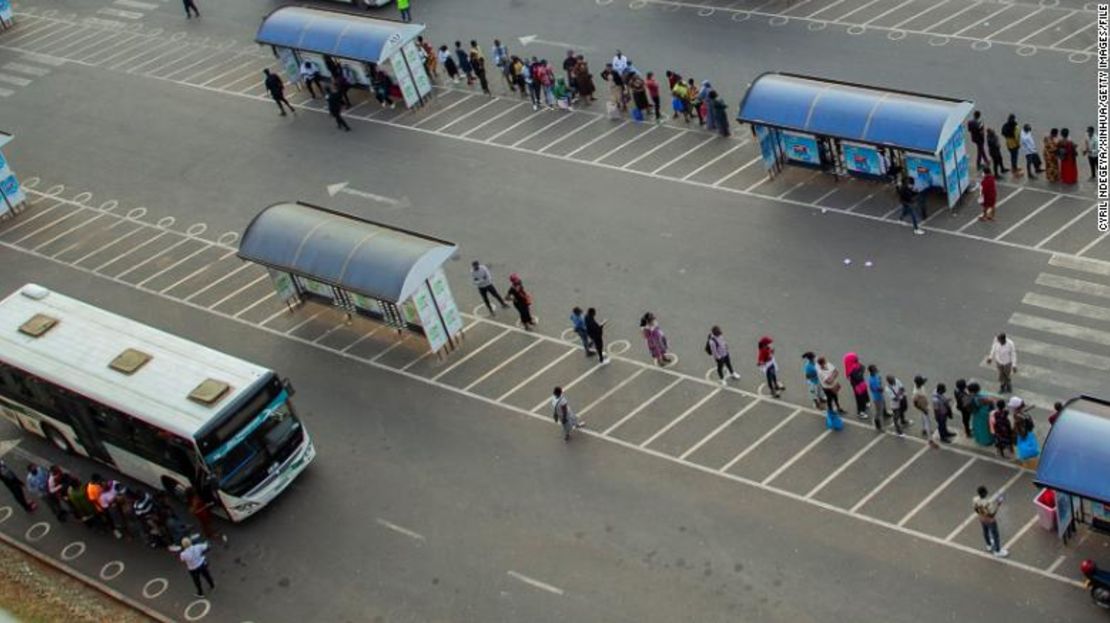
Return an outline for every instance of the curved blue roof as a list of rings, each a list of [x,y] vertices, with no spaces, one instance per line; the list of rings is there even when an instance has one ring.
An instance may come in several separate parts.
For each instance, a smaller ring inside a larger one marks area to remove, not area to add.
[[[399,50],[404,44],[413,39],[426,28],[420,24],[408,24],[378,19],[342,12],[295,6],[277,8],[264,18],[256,34],[257,43],[308,51],[347,59],[378,63],[383,62]]]
[[[971,102],[849,84],[790,74],[767,73],[758,77],[749,88],[741,103],[737,117],[738,121],[874,144],[938,155],[953,132],[959,128],[974,108]]]
[[[1110,402],[1085,396],[1070,401],[1051,429],[1042,450],[1035,479],[1035,484],[1110,504],[1110,408]]]

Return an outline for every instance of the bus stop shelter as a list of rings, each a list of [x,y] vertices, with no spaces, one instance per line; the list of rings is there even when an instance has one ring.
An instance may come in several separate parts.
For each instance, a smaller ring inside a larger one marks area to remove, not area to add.
[[[0,131],[0,218],[8,217],[20,211],[25,204],[26,196],[15,173],[12,171],[2,150],[14,137],[11,133]]]
[[[963,134],[963,124],[973,110],[973,102],[785,73],[768,72],[761,75],[750,85],[739,106],[737,120],[751,125],[761,151],[765,168],[772,177],[787,164],[814,168],[837,175],[879,179],[888,176],[892,167],[898,164],[913,181],[918,192],[937,187],[946,193],[949,207],[953,206],[970,183],[968,157]]]
[[[386,323],[400,331],[407,329],[424,334],[432,351],[453,350],[464,325],[441,266],[457,252],[456,244],[302,202],[272,204],[255,216],[243,234],[238,255],[242,259],[265,266],[269,270],[277,295],[292,308],[309,299],[337,306],[349,315],[358,313]]]
[[[1052,427],[1045,441],[1034,481],[1037,486],[1054,490],[1058,533],[1064,540],[1077,523],[1085,523],[1100,532],[1110,534],[1110,402],[1088,396],[1082,396],[1068,402]]]
[[[314,61],[325,79],[331,79],[330,63],[325,62],[325,55],[350,69],[356,84],[370,86],[371,67],[391,72],[408,108],[421,104],[431,91],[431,83],[415,43],[415,38],[425,30],[424,25],[387,20],[333,10],[295,6],[286,6],[274,10],[264,18],[256,34],[256,43],[270,46],[281,62],[288,81],[298,81],[299,67],[306,60]]]

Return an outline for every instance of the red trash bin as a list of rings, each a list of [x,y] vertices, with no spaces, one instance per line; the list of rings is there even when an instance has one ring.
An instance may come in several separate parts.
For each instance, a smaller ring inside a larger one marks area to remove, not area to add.
[[[1056,526],[1056,508],[1055,491],[1046,488],[1041,490],[1034,498],[1034,502],[1037,512],[1038,523],[1044,529],[1048,531],[1054,531]]]

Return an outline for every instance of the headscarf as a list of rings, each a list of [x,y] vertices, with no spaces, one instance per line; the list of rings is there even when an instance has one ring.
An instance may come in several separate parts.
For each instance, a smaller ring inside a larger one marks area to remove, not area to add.
[[[845,353],[843,360],[843,366],[845,374],[848,375],[857,367],[861,367],[857,354],[853,352]]]

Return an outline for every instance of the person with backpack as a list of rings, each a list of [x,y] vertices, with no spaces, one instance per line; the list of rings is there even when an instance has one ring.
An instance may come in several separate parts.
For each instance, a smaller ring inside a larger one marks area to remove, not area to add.
[[[1019,152],[1021,147],[1019,126],[1015,114],[1009,114],[1006,122],[1001,126],[1000,131],[1010,156],[1011,169],[1015,179],[1022,177],[1022,171],[1018,164],[1018,160]]]
[[[510,286],[506,294],[506,297],[517,311],[523,328],[530,331],[534,329],[537,323],[536,319],[531,312],[533,300],[530,294],[526,291],[521,279],[518,274],[513,273],[509,275],[510,282]]]
[[[916,375],[913,380],[914,387],[912,394],[912,403],[914,407],[920,414],[922,427],[922,434],[926,439],[930,447],[935,449],[939,448],[938,444],[934,441],[935,427],[935,423],[929,412],[931,401],[926,389],[925,388],[926,378],[920,375]]]
[[[908,421],[905,414],[909,407],[906,390],[902,382],[893,375],[888,374],[885,379],[886,383],[884,391],[884,397],[889,410],[892,414],[892,420],[895,427],[896,434],[900,437],[904,437],[904,429],[912,423]]]
[[[732,379],[740,379],[741,375],[733,370],[730,357],[728,345],[723,336],[723,333],[719,326],[714,325],[707,337],[705,348],[706,353],[714,359],[721,386],[727,386],[727,380],[724,373],[725,368],[727,368]]]
[[[824,396],[826,405],[830,408],[834,408],[839,415],[844,415],[845,411],[841,406],[839,399],[840,384],[839,379],[839,371],[823,356],[817,358],[817,371],[819,380]]]
[[[994,438],[995,445],[1001,458],[1006,458],[1006,451],[1012,451],[1013,441],[1013,428],[1009,418],[1006,401],[999,399],[995,404],[995,410],[991,413],[990,426],[990,430]]]
[[[603,330],[607,320],[597,320],[597,312],[595,308],[591,307],[587,311],[584,321],[585,329],[588,339],[592,344],[597,353],[599,361],[599,365],[608,365],[611,359],[606,355],[603,336]]]
[[[986,153],[984,127],[981,121],[981,113],[978,109],[973,112],[973,118],[967,122],[967,128],[972,142],[976,147],[976,164],[980,170],[990,169],[991,163]]]
[[[571,408],[562,387],[558,386],[554,388],[552,402],[555,422],[561,424],[564,435],[564,441],[569,443],[571,431],[582,427],[585,424],[579,420]]]
[[[1008,556],[1008,551],[1002,547],[1002,542],[1000,538],[996,517],[1000,506],[1004,499],[1002,495],[988,497],[988,489],[984,486],[978,486],[977,495],[973,500],[973,511],[980,521],[987,551],[992,553],[995,557],[1002,558]]]
[[[955,383],[954,399],[956,408],[960,413],[966,437],[972,437],[971,418],[974,410],[973,399],[973,395],[968,389],[967,383],[965,379],[958,379]]]
[[[849,352],[844,355],[843,362],[844,371],[854,395],[858,419],[865,420],[869,417],[867,411],[869,403],[869,390],[865,370],[855,352]],[[881,431],[881,422],[879,427]]]
[[[952,418],[952,401],[945,394],[947,389],[945,383],[938,383],[931,397],[933,412],[939,436],[942,443],[951,443],[951,439],[957,435],[949,432],[947,425],[947,421]]]

